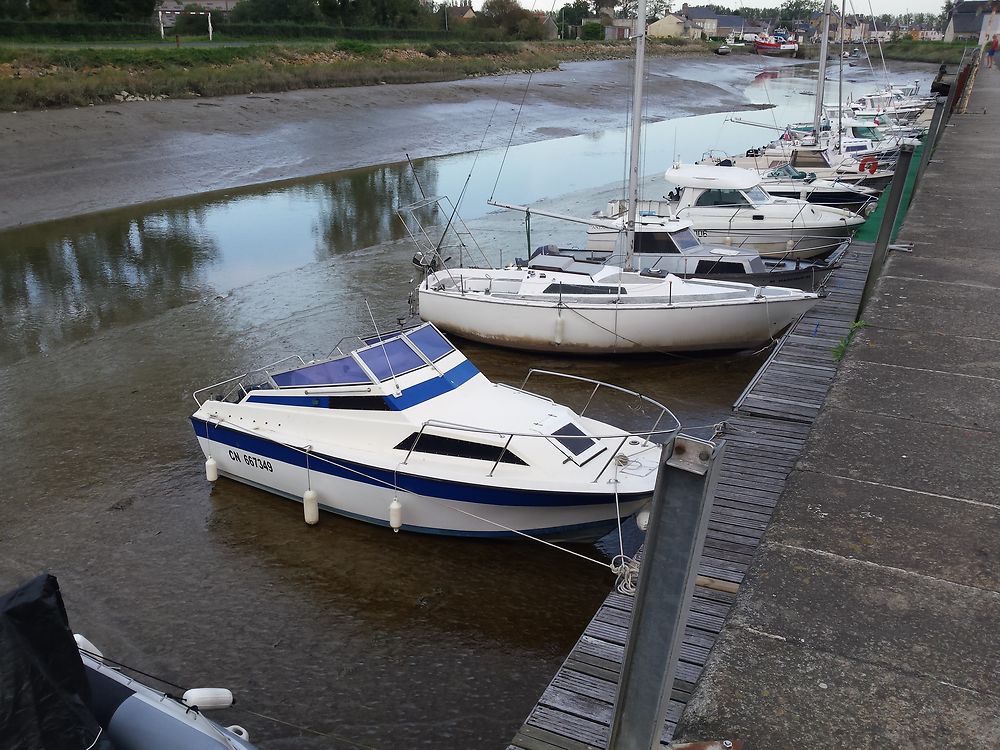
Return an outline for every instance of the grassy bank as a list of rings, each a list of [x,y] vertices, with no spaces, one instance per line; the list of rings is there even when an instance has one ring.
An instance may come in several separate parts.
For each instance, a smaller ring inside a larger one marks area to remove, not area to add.
[[[325,42],[245,45],[230,47],[178,47],[168,44],[131,48],[52,47],[0,48],[0,110],[18,110],[98,104],[134,99],[202,97],[299,89],[453,80],[482,75],[555,68],[560,61],[623,58],[632,54],[631,44],[567,42],[533,43],[465,42],[376,44],[343,39],[335,43]],[[702,44],[650,43],[650,55],[708,54],[708,47]]]
[[[967,42],[950,43],[926,41],[903,40],[883,45],[883,54],[888,59],[925,62],[938,64],[943,63],[957,65],[961,60],[963,51],[967,49],[971,52],[976,46]]]
[[[886,59],[956,65],[960,62],[964,49],[973,49],[965,42],[950,43],[927,41],[903,40],[882,44],[882,53]],[[816,59],[819,55],[819,45],[804,45],[803,56],[807,59]],[[867,51],[873,58],[877,58],[879,53],[878,44],[867,44]],[[830,56],[834,61],[839,53],[839,43],[830,47]],[[856,47],[861,48],[861,44],[846,44],[845,49],[849,51]]]

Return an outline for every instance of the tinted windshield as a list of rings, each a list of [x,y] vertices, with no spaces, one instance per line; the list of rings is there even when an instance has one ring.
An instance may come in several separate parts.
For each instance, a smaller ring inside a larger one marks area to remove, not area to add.
[[[325,362],[307,366],[294,370],[274,375],[273,380],[280,387],[297,387],[312,385],[343,385],[369,383],[370,379],[358,364],[351,356],[346,356]]]
[[[401,339],[395,339],[378,346],[358,352],[357,355],[372,372],[379,381],[413,370],[425,365],[425,361]]]
[[[760,186],[754,186],[744,191],[744,193],[751,203],[758,205],[769,203],[771,199],[770,195],[763,190]]]
[[[698,246],[700,243],[691,229],[682,229],[669,234],[674,243],[679,249],[683,250]]]
[[[879,131],[872,127],[858,126],[854,128],[854,133],[856,137],[869,139],[876,141],[880,141],[884,139],[884,137]]]
[[[416,346],[429,360],[434,361],[451,352],[453,348],[436,329],[429,325],[427,325],[408,334],[409,341]]]

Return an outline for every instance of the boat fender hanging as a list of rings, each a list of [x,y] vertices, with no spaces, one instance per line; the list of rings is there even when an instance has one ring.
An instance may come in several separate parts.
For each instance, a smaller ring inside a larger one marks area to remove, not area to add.
[[[206,480],[210,482],[215,482],[218,478],[218,466],[216,460],[210,456],[205,463]]]
[[[303,495],[303,510],[305,522],[310,525],[315,525],[319,520],[319,514],[318,495],[316,491],[308,488]]]
[[[561,345],[563,338],[564,321],[561,312],[561,308],[557,312],[557,316],[555,324],[554,344]]]
[[[636,513],[635,518],[636,524],[640,531],[645,532],[648,527],[650,515],[650,511],[648,507],[642,509]]]
[[[389,524],[393,531],[398,533],[402,525],[402,506],[398,499],[394,498],[389,507]]]
[[[182,697],[183,703],[190,707],[198,709],[202,711],[229,708],[234,704],[234,698],[232,692],[225,688],[195,688],[185,691]]]
[[[788,239],[786,242],[786,252],[792,252],[795,247],[795,241],[792,239]]]

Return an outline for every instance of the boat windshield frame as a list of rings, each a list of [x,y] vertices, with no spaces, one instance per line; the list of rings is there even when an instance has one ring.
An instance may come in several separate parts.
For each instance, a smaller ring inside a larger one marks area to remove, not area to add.
[[[343,338],[325,359],[309,361],[298,355],[291,355],[195,391],[192,395],[198,406],[202,406],[202,394],[229,385],[229,390],[217,400],[228,400],[239,392],[242,398],[246,398],[250,391],[259,389],[261,379],[266,379],[267,385],[272,390],[311,388],[335,388],[352,392],[370,392],[372,386],[424,368],[430,368],[439,376],[443,374],[437,364],[441,359],[458,350],[432,323],[426,322],[418,326],[389,334],[375,334],[365,337],[351,335]],[[378,377],[358,354],[373,350],[399,340],[403,341],[408,348],[420,361],[416,366],[397,371],[389,364],[390,373],[383,378]],[[326,365],[349,359],[357,369],[361,377],[341,382],[321,383],[280,383],[274,378],[320,365]],[[414,341],[409,337],[426,329],[431,329],[439,341],[432,339],[421,346],[419,341]],[[351,339],[363,345],[347,352],[343,352],[342,345]]]
[[[675,230],[668,233],[670,239],[678,250],[682,251],[701,246],[701,242],[695,234],[691,227],[686,227],[681,229]]]
[[[759,185],[755,185],[742,191],[745,198],[754,206],[765,205],[769,204],[773,202],[773,197]]]

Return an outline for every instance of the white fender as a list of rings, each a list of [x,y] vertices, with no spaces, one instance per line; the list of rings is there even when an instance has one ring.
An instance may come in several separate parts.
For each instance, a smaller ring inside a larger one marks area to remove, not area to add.
[[[303,496],[303,509],[305,522],[310,525],[315,525],[319,520],[318,494],[315,490],[307,489]]]
[[[232,692],[225,688],[196,688],[185,691],[181,699],[187,706],[196,707],[201,711],[228,708],[233,705],[234,699]]]
[[[394,498],[389,507],[389,525],[397,534],[402,525],[402,506],[398,499]]]
[[[205,463],[205,467],[206,477],[209,482],[215,482],[218,478],[218,465],[214,458],[209,457]]]

